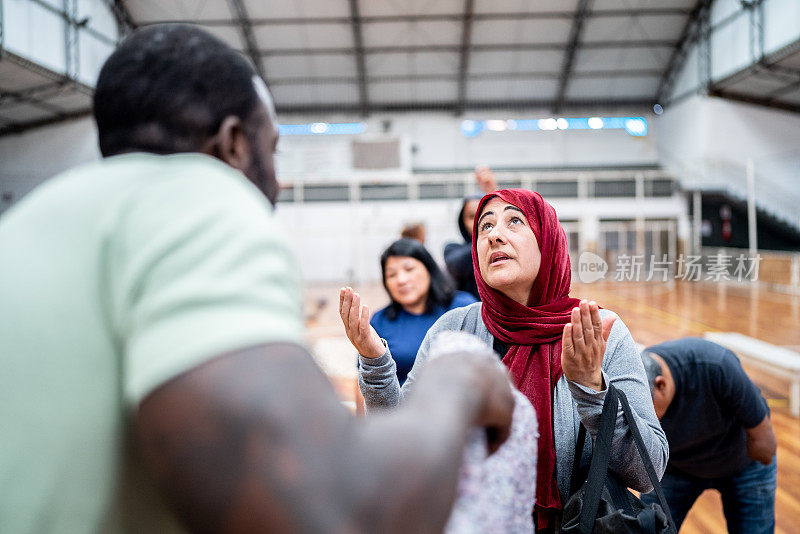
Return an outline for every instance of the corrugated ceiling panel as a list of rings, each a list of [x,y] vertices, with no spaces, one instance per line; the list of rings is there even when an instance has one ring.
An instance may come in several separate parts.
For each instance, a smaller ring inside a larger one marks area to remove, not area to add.
[[[245,47],[241,31],[238,26],[212,26],[214,27],[200,26],[205,30],[221,39],[231,46],[239,50],[243,50]]]
[[[318,0],[244,0],[247,11],[251,18],[302,18],[329,17],[346,17],[350,15],[349,2],[342,0],[333,1],[327,0],[322,1]]]
[[[215,19],[231,19],[231,13],[226,0],[177,0],[173,1],[153,0],[136,0],[124,2],[134,20],[138,23],[157,21],[176,20],[193,21]]]
[[[352,48],[354,45],[352,27],[348,24],[315,24],[311,25],[262,25],[254,27],[254,35],[260,49],[271,50],[288,49],[309,47],[314,48]]]
[[[523,19],[519,20],[485,20],[474,22],[472,40],[473,44],[518,43],[568,43],[571,21],[566,19],[530,20]]]
[[[0,60],[0,89],[7,91],[20,91],[53,83],[53,79],[35,73],[13,63],[9,60]]]
[[[300,77],[309,78],[316,75],[313,65],[312,56],[281,56],[277,57],[266,57],[262,58],[262,63],[267,79],[287,77],[296,78]]]
[[[797,52],[789,56],[776,63],[779,65],[790,68],[800,69],[800,52]]]
[[[493,80],[470,80],[467,85],[467,99],[472,100],[546,100],[552,98],[557,89],[557,80],[525,79],[506,79],[498,78]]]
[[[313,86],[307,85],[285,85],[283,86],[274,86],[270,88],[276,106],[281,107],[279,106],[295,105],[299,103],[304,104],[314,103],[316,93]]]
[[[369,76],[406,75],[426,75],[430,74],[455,75],[458,71],[458,54],[432,52],[411,54],[402,53],[380,54],[367,54],[366,59],[366,69]]]
[[[692,9],[696,4],[698,0],[594,0],[592,7],[593,10],[609,9],[636,9],[659,8],[673,8]]]
[[[464,9],[464,0],[405,0],[401,1],[393,0],[362,0],[359,4],[361,16],[405,15],[412,14],[445,13],[462,13]]]
[[[300,77],[304,78],[323,77],[356,76],[355,56],[351,54],[339,54],[335,55],[293,56],[277,56],[264,58],[263,63],[266,75],[268,80],[272,78]]]
[[[621,17],[609,17],[589,18],[586,23],[582,38],[584,42],[633,39],[638,40],[673,40],[677,41],[689,17],[681,15],[675,16],[661,15],[657,16]]]
[[[91,96],[76,92],[70,92],[52,98],[48,98],[45,102],[56,106],[67,111],[76,111],[90,108],[92,105],[92,98]]]
[[[782,95],[778,99],[778,100],[792,104],[800,105],[800,88],[794,92]]]
[[[646,48],[594,49],[581,47],[576,56],[575,65],[575,70],[589,71],[623,69],[665,69],[673,48]]]
[[[404,46],[409,45],[414,46],[437,45],[460,45],[462,29],[461,23],[450,21],[427,21],[425,22],[379,22],[363,24],[364,46],[368,48],[375,46]]]
[[[8,106],[0,107],[0,116],[12,122],[27,122],[50,118],[55,114],[53,112],[30,104],[21,103]]]
[[[354,84],[328,84],[324,85],[285,85],[272,87],[271,91],[277,107],[293,105],[305,105],[351,104],[358,103],[358,87]]]
[[[779,90],[793,83],[786,79],[779,79],[765,74],[763,75],[751,75],[736,83],[730,84],[720,84],[721,88],[738,93],[751,95],[759,97],[765,97],[777,90]]]
[[[429,82],[376,82],[370,84],[369,95],[370,101],[380,103],[403,102],[453,101],[457,98],[457,82],[441,82],[431,81]]]
[[[524,0],[475,0],[475,13],[492,13],[525,12],[560,11],[570,11],[576,8],[578,0],[540,0],[536,1]]]
[[[476,74],[493,73],[524,72],[559,72],[563,59],[563,52],[557,51],[537,51],[511,52],[479,51],[471,53],[469,71]]]
[[[659,80],[655,78],[638,78],[587,79],[572,79],[569,85],[567,98],[576,100],[593,99],[640,98],[654,98],[658,88]]]

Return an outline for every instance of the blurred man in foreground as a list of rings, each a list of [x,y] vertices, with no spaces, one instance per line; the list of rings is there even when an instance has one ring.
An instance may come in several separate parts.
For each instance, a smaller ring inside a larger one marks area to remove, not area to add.
[[[775,455],[777,446],[766,402],[744,371],[738,359],[730,350],[709,341],[698,338],[684,338],[646,348],[642,355],[657,415],[666,434],[670,450],[670,457],[661,483],[674,521],[679,528],[695,501],[704,490],[712,488],[721,492],[725,516],[729,532],[752,534],[774,532],[774,508],[777,470]],[[652,492],[641,497],[646,502],[659,502]]]
[[[6,213],[0,222],[0,428],[0,532],[166,532],[174,530],[249,532],[439,532],[447,518],[466,434],[472,424],[487,427],[494,448],[506,438],[514,400],[503,372],[469,356],[432,365],[412,401],[396,413],[357,422],[340,403],[302,345],[303,329],[297,268],[270,211],[278,192],[272,159],[278,136],[271,97],[263,83],[239,54],[202,30],[182,25],[151,26],[130,36],[104,65],[95,90],[95,112],[103,161],[79,167],[52,179]],[[393,499],[381,498],[391,485]]]

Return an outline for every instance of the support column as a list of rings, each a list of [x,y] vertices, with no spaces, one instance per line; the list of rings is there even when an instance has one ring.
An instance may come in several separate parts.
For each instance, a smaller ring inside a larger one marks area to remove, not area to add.
[[[755,175],[753,158],[749,158],[747,162],[747,196],[748,218],[748,245],[750,258],[755,258],[757,253],[757,217],[755,201]]]
[[[693,192],[693,238],[692,255],[700,255],[702,242],[702,195],[701,191],[697,190]]]
[[[589,251],[594,253],[598,253],[599,232],[599,220],[595,214],[588,214],[580,217],[579,240],[579,247],[581,251]]]

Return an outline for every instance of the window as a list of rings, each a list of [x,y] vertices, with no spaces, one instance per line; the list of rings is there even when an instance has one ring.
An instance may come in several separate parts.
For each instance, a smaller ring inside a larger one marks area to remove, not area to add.
[[[305,202],[326,201],[348,201],[350,197],[348,185],[306,185],[303,190],[303,198]]]
[[[552,198],[578,198],[578,184],[577,180],[567,180],[565,181],[540,181],[535,184],[535,191],[539,192],[545,199]]]

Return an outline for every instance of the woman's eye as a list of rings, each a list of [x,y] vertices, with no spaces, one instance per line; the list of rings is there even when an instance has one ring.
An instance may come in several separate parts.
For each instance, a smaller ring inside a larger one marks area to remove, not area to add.
[[[480,228],[480,231],[487,231],[491,229],[492,225],[492,223],[486,222],[482,224]]]
[[[518,217],[515,216],[511,218],[509,222],[511,224],[518,224],[522,223],[522,220]]]

